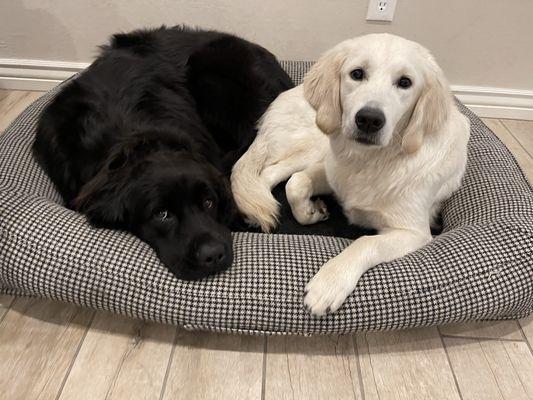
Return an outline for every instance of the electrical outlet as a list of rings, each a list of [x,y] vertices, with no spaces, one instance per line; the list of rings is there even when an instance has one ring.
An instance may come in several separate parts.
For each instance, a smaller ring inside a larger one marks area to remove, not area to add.
[[[379,21],[392,21],[393,19],[396,6],[396,0],[369,0],[368,10],[366,20]]]

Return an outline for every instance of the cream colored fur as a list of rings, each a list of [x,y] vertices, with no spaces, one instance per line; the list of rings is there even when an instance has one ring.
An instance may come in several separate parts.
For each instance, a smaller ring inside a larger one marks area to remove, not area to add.
[[[294,216],[302,224],[311,224],[328,217],[322,201],[311,202],[311,196],[333,192],[341,204],[350,223],[375,228],[379,234],[358,238],[340,254],[327,262],[307,285],[304,303],[314,315],[321,315],[336,311],[355,288],[360,277],[375,265],[398,258],[418,249],[432,240],[430,225],[441,203],[459,187],[466,165],[469,122],[455,106],[447,83],[440,69],[428,51],[418,44],[396,36],[385,34],[372,34],[345,41],[324,54],[308,73],[302,85],[284,93],[275,100],[260,121],[258,136],[248,151],[233,168],[232,189],[238,206],[251,223],[257,224],[267,233],[277,224],[278,206],[270,191],[275,185],[287,179],[286,192]],[[379,108],[386,116],[386,123],[376,134],[376,145],[368,145],[357,142],[358,129],[355,123],[355,114],[363,107]],[[364,68],[366,76],[362,81],[355,81],[349,74],[356,68]],[[414,84],[408,89],[398,88],[397,81],[402,76],[408,76]]]

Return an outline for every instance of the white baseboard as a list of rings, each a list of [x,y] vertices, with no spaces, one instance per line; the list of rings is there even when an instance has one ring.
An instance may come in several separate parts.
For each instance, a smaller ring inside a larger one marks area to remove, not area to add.
[[[525,90],[497,88],[491,87],[465,86],[452,85],[452,90],[457,97],[476,114],[481,117],[533,120],[533,91]]]
[[[459,99],[480,117],[503,118],[533,120],[533,91],[513,89],[473,86],[452,85],[453,92]],[[37,60],[11,59],[0,59],[0,89],[21,90],[49,90],[71,76],[87,67],[89,63],[83,63]]]
[[[55,61],[14,59],[0,59],[0,89],[19,90],[27,90],[42,91],[49,90],[78,72],[86,68],[90,64],[86,63],[65,62]]]

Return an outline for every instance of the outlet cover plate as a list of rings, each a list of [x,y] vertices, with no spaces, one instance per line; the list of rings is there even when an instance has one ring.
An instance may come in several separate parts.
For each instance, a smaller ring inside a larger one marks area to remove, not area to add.
[[[369,0],[368,10],[367,13],[366,20],[377,21],[392,21],[393,19],[397,1],[395,0]]]

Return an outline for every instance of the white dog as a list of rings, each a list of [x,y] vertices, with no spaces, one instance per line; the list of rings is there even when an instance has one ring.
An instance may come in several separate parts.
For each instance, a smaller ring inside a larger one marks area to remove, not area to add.
[[[274,186],[290,177],[285,190],[294,216],[302,224],[311,224],[328,217],[323,203],[319,200],[312,202],[310,197],[319,194],[334,193],[350,223],[377,229],[378,235],[360,237],[340,254],[327,262],[306,286],[304,303],[316,316],[336,311],[355,288],[360,277],[375,265],[401,257],[422,247],[432,239],[430,225],[441,203],[459,187],[466,165],[470,122],[457,110],[444,75],[427,49],[414,42],[389,34],[372,34],[345,41],[324,54],[308,73],[302,85],[280,95],[273,103],[260,122],[258,136],[248,151],[235,165],[232,176],[232,189],[238,206],[250,222],[260,225],[266,233],[277,224],[278,204],[270,192]]]

